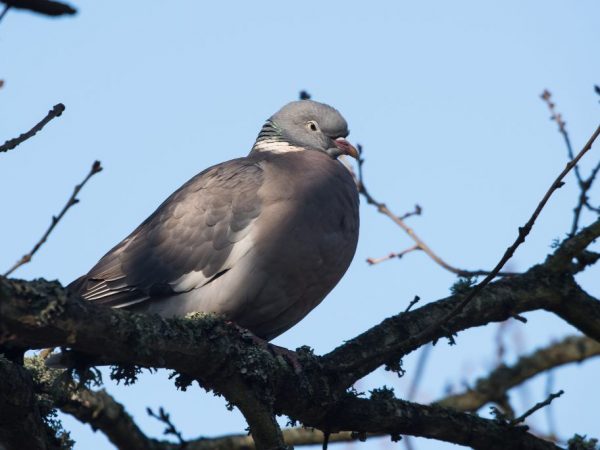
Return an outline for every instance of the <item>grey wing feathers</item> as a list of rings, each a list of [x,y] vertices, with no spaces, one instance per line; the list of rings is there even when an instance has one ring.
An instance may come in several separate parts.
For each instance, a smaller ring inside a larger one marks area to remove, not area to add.
[[[261,204],[258,191],[263,181],[263,172],[259,165],[243,157],[214,166],[196,175],[160,205],[158,209],[124,240],[107,253],[88,274],[74,281],[70,286],[71,290],[85,299],[113,307],[127,307],[153,298],[189,290],[206,283],[227,269],[233,246],[247,236],[253,222],[260,213]]]

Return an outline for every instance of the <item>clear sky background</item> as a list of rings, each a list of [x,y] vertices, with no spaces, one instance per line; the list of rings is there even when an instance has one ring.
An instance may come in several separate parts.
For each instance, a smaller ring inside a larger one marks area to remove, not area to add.
[[[12,10],[0,24],[0,78],[6,82],[0,93],[0,140],[16,136],[41,119],[51,106],[62,101],[68,109],[39,135],[0,158],[1,225],[0,270],[5,270],[34,244],[96,158],[106,169],[94,177],[34,261],[14,274],[24,278],[44,277],[67,283],[88,270],[110,248],[137,226],[164,198],[202,168],[248,153],[263,121],[303,89],[342,112],[350,124],[352,142],[364,144],[366,180],[372,193],[399,214],[420,203],[425,213],[408,221],[433,249],[452,264],[469,269],[492,268],[566,161],[565,147],[538,94],[548,87],[565,118],[575,147],[580,148],[600,121],[600,106],[592,86],[600,83],[600,4],[596,1],[398,1],[210,2],[149,0],[124,2],[80,0],[78,16],[55,20]],[[311,315],[273,342],[292,348],[307,344],[321,354],[405,308],[415,294],[427,302],[446,296],[456,278],[418,252],[369,268],[364,259],[407,248],[413,243],[391,221],[363,203],[360,241],[354,262],[339,286]],[[223,402],[195,387],[181,394],[163,374],[145,376],[132,388],[117,387],[105,376],[106,388],[120,400],[148,434],[159,437],[164,426],[146,415],[145,408],[164,406],[186,438],[242,432],[246,426],[239,412],[227,412]],[[459,333],[456,347],[440,342],[433,350],[421,382],[417,400],[428,403],[451,389],[457,390],[496,366],[496,323],[484,328]],[[552,407],[559,435],[599,435],[598,419],[600,359],[554,371],[554,389],[567,391]],[[512,270],[524,270],[545,257],[554,238],[562,238],[569,229],[577,193],[573,178],[552,198],[531,234],[509,265]],[[504,337],[508,361],[575,330],[547,313],[527,314],[528,324],[511,323]],[[419,354],[405,358],[403,379],[381,371],[358,383],[359,391],[387,384],[401,397],[406,394]],[[512,392],[517,414],[545,398],[545,375]],[[112,449],[102,435],[65,418],[79,449]],[[592,294],[600,295],[598,266],[582,276],[582,283]],[[420,439],[415,442],[419,450],[451,448],[449,444]],[[541,431],[548,430],[545,413],[539,411],[529,422]],[[385,438],[356,448],[398,447]],[[600,158],[598,143],[582,164],[588,168]],[[591,196],[600,202],[598,185]]]

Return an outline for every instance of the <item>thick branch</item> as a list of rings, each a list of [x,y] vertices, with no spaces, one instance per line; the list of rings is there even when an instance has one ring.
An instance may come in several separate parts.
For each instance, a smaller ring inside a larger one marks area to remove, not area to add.
[[[410,341],[419,342],[434,337],[439,330],[445,328],[448,323],[462,312],[500,272],[503,267],[512,257],[517,249],[525,240],[543,209],[555,191],[564,185],[563,181],[566,176],[578,163],[585,154],[591,149],[594,142],[600,134],[600,124],[579,152],[566,166],[556,178],[548,189],[528,220],[522,227],[519,227],[517,237],[513,243],[507,248],[500,260],[488,275],[480,282],[446,315],[432,324],[415,336],[410,336]]]
[[[577,337],[571,336],[560,342],[541,349],[530,355],[521,357],[513,366],[502,365],[483,378],[476,381],[474,388],[463,393],[447,397],[437,402],[439,405],[463,411],[476,411],[487,403],[501,400],[508,390],[539,374],[559,366],[575,362],[580,362],[591,357],[600,355],[600,343],[585,336]]]
[[[34,394],[33,383],[31,376],[27,370],[0,355],[0,448],[5,449],[56,450],[60,449],[60,442],[44,422],[39,406]]]
[[[429,341],[451,336],[457,332],[468,328],[506,320],[518,314],[539,309],[544,309],[555,313],[588,336],[600,341],[600,302],[581,289],[570,274],[562,272],[566,268],[572,269],[573,259],[584,251],[586,247],[600,235],[600,219],[563,242],[544,264],[535,266],[525,273],[491,283],[457,315],[449,321],[445,321],[449,314],[465,303],[465,298],[474,298],[469,291],[430,303],[418,309],[397,315],[387,319],[378,326],[347,342],[325,357],[326,365],[333,370],[342,372],[348,386],[381,365],[398,359]],[[443,321],[444,327],[433,327]],[[435,329],[433,334],[423,332]]]
[[[327,429],[336,430],[345,430],[350,429],[358,431],[383,433],[398,437],[403,434],[437,439],[483,450],[526,449],[559,449],[553,443],[542,440],[526,432],[527,427],[514,427],[507,423],[479,418],[478,416],[458,412],[436,406],[424,406],[401,400],[385,395],[373,395],[371,399],[349,397],[338,404],[336,409],[325,419]]]
[[[131,450],[180,450],[180,444],[163,441],[147,437],[140,429],[122,405],[104,390],[94,391],[75,383],[60,370],[46,368],[41,357],[26,358],[26,366],[33,375],[37,391],[47,396],[58,409],[73,416],[83,423],[91,425],[94,430],[101,430],[117,448]],[[184,450],[250,450],[256,447],[252,436],[245,433],[211,438],[202,438],[186,441]],[[324,437],[323,433],[318,430],[303,428],[290,428],[283,431],[283,438],[286,444],[290,446],[322,444]],[[357,440],[356,436],[349,432],[342,432],[331,436],[329,442]]]
[[[304,369],[299,375],[282,359],[255,344],[249,336],[240,335],[237,328],[220,319],[207,315],[199,316],[194,320],[177,319],[168,321],[154,316],[138,315],[123,311],[99,307],[67,297],[63,289],[57,284],[43,281],[25,282],[0,278],[0,328],[5,338],[21,345],[38,347],[66,345],[92,355],[102,355],[112,362],[134,364],[149,367],[167,367],[198,380],[206,387],[217,390],[229,399],[240,402],[239,392],[244,389],[254,397],[272,399],[274,410],[300,420],[305,424],[327,430],[343,429],[370,432],[388,432],[374,423],[365,423],[354,428],[353,422],[332,422],[332,417],[342,417],[346,406],[343,381],[344,367],[332,373],[323,363],[328,359],[321,360],[305,352],[298,353]],[[494,422],[454,415],[461,414],[427,407],[419,413],[419,405],[410,404],[401,424],[388,424],[390,431],[463,442],[466,436],[453,434],[448,428],[443,433],[434,424],[448,419],[471,423],[474,419],[476,426],[470,433],[474,443],[487,438],[474,436],[480,432],[490,432],[484,422],[492,426]],[[530,446],[531,436],[520,431],[524,448],[545,448]],[[496,307],[508,314],[506,306],[501,303]],[[410,427],[411,417],[418,420]],[[387,321],[375,328],[387,327]],[[246,417],[253,417],[245,409]],[[361,348],[354,355],[360,355]]]
[[[576,258],[581,255],[588,246],[600,237],[600,218],[588,226],[582,229],[575,235],[564,240],[556,251],[546,259],[545,265],[556,272],[565,271],[575,272],[578,266],[572,261]]]
[[[102,430],[117,448],[172,450],[179,445],[146,437],[122,406],[104,391],[94,392],[70,382],[64,381],[57,384],[57,379],[61,371],[46,368],[39,358],[29,358],[26,366],[36,375],[35,379],[45,393],[52,395],[55,406],[85,423],[89,423],[93,428]],[[463,411],[476,411],[487,403],[501,400],[508,390],[543,372],[569,363],[580,362],[600,354],[600,343],[589,338],[580,336],[571,336],[558,343],[553,344],[521,358],[512,366],[501,366],[476,382],[474,388],[462,393],[443,398],[436,403],[441,406]],[[252,436],[244,434],[198,439],[186,442],[186,450],[227,450],[254,449],[255,445]],[[283,438],[287,446],[317,445],[323,443],[325,437],[323,431],[307,428],[291,428],[283,430]],[[345,431],[330,434],[328,439],[329,443],[356,441],[359,437],[358,433]],[[370,432],[368,436],[382,436]]]
[[[283,361],[253,343],[250,337],[239,334],[238,328],[212,316],[199,316],[194,320],[168,320],[98,307],[68,298],[60,285],[43,281],[25,282],[0,278],[0,341],[13,341],[20,345],[38,347],[66,345],[92,355],[104,355],[110,362],[136,364],[149,367],[168,367],[201,381],[205,387],[214,388],[242,405],[246,394],[271,396],[276,411],[295,417],[307,424],[322,424],[328,408],[335,408],[346,387],[380,365],[402,356],[422,344],[407,340],[449,312],[462,298],[463,293],[390,318],[322,358],[302,353],[304,371],[299,375]],[[585,248],[600,231],[600,227],[594,224],[563,243],[547,261],[523,274],[492,283],[435,337],[439,338],[466,328],[483,325],[492,321],[503,321],[516,314],[537,309],[554,311],[579,328],[600,340],[600,302],[583,292],[571,277],[556,270],[556,263]],[[135,424],[125,421],[115,433],[130,433]],[[276,427],[275,434],[267,432],[269,438],[276,437],[275,447],[282,445]],[[273,416],[262,414],[258,427],[262,427]],[[198,440],[193,445],[209,445],[208,440]],[[252,417],[251,404],[245,408],[245,414]],[[158,441],[152,441],[153,445],[164,445]],[[118,406],[107,410],[119,411]]]
[[[379,325],[350,340],[324,357],[324,363],[331,371],[341,373],[345,384],[349,386],[381,365],[395,361],[429,341],[451,336],[459,331],[473,327],[482,326],[492,322],[501,322],[521,313],[541,309],[551,310],[559,308],[561,304],[568,304],[575,295],[579,295],[579,289],[574,280],[560,277],[549,277],[541,267],[534,267],[524,274],[500,280],[491,284],[460,313],[447,323],[432,336],[420,340],[410,339],[441,320],[463,300],[463,295],[455,295],[428,304],[420,308],[388,318]],[[596,323],[597,332],[600,336],[600,324]]]
[[[95,430],[100,429],[117,448],[135,450],[150,450],[163,448],[160,444],[146,437],[123,407],[103,390],[97,391],[92,391],[76,383],[61,370],[46,368],[41,357],[26,358],[25,365],[34,378],[36,391],[46,397],[57,408],[73,416],[83,423],[87,423]]]

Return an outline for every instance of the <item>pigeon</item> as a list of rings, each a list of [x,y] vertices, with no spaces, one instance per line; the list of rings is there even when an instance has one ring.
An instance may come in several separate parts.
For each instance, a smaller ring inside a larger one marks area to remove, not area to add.
[[[265,122],[248,156],[220,163],[197,174],[171,195],[140,225],[127,237],[113,248],[86,274],[69,285],[69,290],[78,297],[94,304],[166,317],[181,317],[194,312],[216,313],[250,331],[259,338],[269,341],[295,325],[323,300],[339,281],[349,266],[356,250],[359,229],[358,190],[350,172],[338,158],[341,154],[358,158],[357,150],[346,139],[349,132],[346,120],[331,106],[310,100],[300,100],[287,104]]]

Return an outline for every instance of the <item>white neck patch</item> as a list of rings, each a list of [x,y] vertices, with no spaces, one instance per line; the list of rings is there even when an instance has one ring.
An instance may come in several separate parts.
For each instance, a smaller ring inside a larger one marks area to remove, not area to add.
[[[292,145],[286,142],[272,139],[264,139],[255,143],[253,147],[253,151],[262,152],[282,153],[304,151],[304,148]]]

